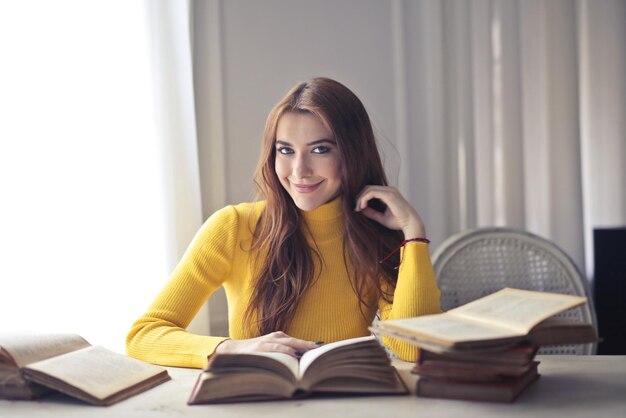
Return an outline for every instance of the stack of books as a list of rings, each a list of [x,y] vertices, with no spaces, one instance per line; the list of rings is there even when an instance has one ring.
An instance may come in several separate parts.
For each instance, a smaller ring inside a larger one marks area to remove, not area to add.
[[[407,341],[420,347],[419,356],[412,372],[419,375],[416,390],[417,396],[443,398],[503,402],[512,402],[528,387],[539,378],[538,361],[534,358],[540,346],[551,345],[588,343],[597,341],[597,333],[593,325],[553,316],[585,303],[586,297],[505,288],[490,295],[444,313],[413,318],[382,321],[373,331]]]
[[[507,402],[512,402],[532,383],[539,378],[538,368],[539,362],[534,360],[538,348],[527,345],[522,345],[502,351],[486,352],[453,353],[453,352],[436,353],[420,349],[419,358],[412,372],[421,376],[417,382],[416,392],[418,396],[459,399]]]

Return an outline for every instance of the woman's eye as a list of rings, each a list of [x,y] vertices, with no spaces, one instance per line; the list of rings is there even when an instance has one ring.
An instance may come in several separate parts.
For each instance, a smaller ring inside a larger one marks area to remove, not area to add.
[[[293,154],[293,150],[291,148],[287,147],[280,147],[276,149],[279,153],[284,155]]]
[[[318,154],[322,154],[326,153],[330,151],[330,147],[326,146],[318,146],[312,150],[312,152]]]

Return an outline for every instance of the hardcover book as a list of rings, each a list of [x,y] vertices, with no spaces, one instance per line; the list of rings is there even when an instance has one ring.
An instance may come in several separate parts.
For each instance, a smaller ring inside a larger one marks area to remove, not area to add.
[[[455,352],[485,350],[497,351],[524,343],[535,346],[594,342],[598,340],[596,329],[590,324],[577,322],[570,319],[552,316],[587,302],[585,297],[561,294],[505,288],[499,291],[444,313],[410,318],[381,321],[373,331],[405,340],[432,352]]]
[[[521,375],[504,377],[494,380],[484,381],[469,381],[461,379],[448,378],[424,377],[421,376],[417,382],[416,392],[417,396],[426,397],[495,402],[512,402],[530,385],[540,377],[537,368],[538,362],[533,362],[531,367]]]
[[[190,404],[249,401],[295,398],[306,396],[314,393],[341,394],[406,394],[408,391],[389,359],[385,351],[374,336],[349,339],[324,345],[306,352],[299,360],[283,353],[219,354],[212,356],[208,365],[199,375],[188,402]]]
[[[34,399],[56,390],[94,405],[109,405],[149,389],[170,379],[166,369],[109,350],[99,346],[92,346],[80,336],[72,334],[46,334],[0,333],[0,398],[19,399]]]

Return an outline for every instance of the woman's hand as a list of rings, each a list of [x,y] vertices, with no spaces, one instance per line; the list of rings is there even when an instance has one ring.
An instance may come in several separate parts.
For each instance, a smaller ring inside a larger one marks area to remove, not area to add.
[[[357,198],[355,210],[358,212],[390,229],[403,231],[405,239],[418,237],[425,238],[426,234],[425,228],[422,220],[417,212],[404,198],[396,188],[388,186],[374,186],[370,185],[365,187]],[[368,201],[377,198],[387,206],[384,212],[380,212],[372,208],[368,207]]]
[[[309,341],[293,338],[281,331],[271,333],[256,338],[241,340],[232,339],[224,341],[215,348],[215,353],[243,353],[266,352],[278,352],[287,354],[297,358],[301,357],[308,350],[318,347],[321,343],[317,343]]]

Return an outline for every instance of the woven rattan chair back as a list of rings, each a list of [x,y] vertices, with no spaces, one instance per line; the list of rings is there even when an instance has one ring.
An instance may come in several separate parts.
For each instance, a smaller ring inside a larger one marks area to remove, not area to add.
[[[576,319],[596,325],[596,319],[586,280],[566,253],[548,240],[527,232],[506,228],[481,228],[457,234],[449,238],[438,247],[433,255],[433,265],[441,293],[441,304],[444,311],[457,307],[492,293],[505,287],[587,296],[588,303],[580,307],[569,310],[559,315]],[[539,354],[595,354],[597,344],[580,344],[576,345],[547,346],[540,349]]]

